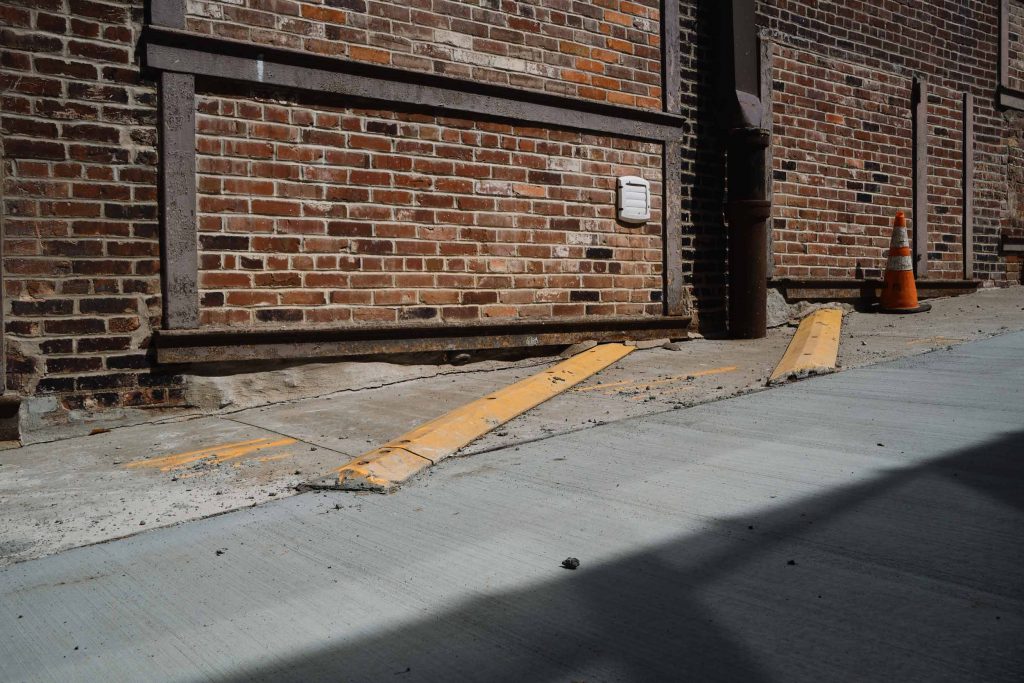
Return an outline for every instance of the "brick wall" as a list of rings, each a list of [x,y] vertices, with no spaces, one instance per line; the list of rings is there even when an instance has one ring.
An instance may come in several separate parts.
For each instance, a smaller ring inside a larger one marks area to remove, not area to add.
[[[912,83],[909,78],[888,74],[810,52],[777,45],[773,47],[773,243],[776,278],[834,278],[879,277],[885,263],[894,211],[903,209],[912,218],[912,131],[910,107]]]
[[[1004,233],[1017,238],[1024,238],[1024,112],[1009,111],[1004,114],[1006,123],[1006,133],[1008,140],[1009,169],[1008,178],[1008,194],[1007,199],[1010,219],[1004,227]]]
[[[427,73],[431,73],[648,109],[661,108],[659,0],[607,0],[597,3],[568,0],[409,0],[393,1],[364,0],[187,0],[187,29],[194,32]]]
[[[963,279],[963,119],[963,98],[961,93],[951,89],[936,86],[929,89],[927,101],[928,125],[928,210],[928,224],[929,228],[927,248],[929,263],[927,277],[931,279]]]
[[[1001,229],[1010,219],[1007,203],[1007,140],[1002,116],[993,107],[997,82],[998,0],[935,0],[913,3],[891,0],[868,3],[850,3],[837,0],[766,0],[758,3],[759,20],[767,37],[777,43],[827,60],[850,63],[874,79],[925,77],[934,96],[929,100],[929,195],[932,205],[929,216],[929,278],[959,277],[961,218],[960,199],[961,168],[959,103],[964,91],[975,93],[975,276],[999,282],[1006,280],[1006,261],[998,252]],[[827,78],[832,83],[814,91],[803,105],[789,101],[786,116],[809,120],[837,97],[835,77]],[[799,226],[800,239],[812,242],[832,239],[826,233],[842,235],[845,218],[834,224],[825,218],[816,218]],[[820,180],[810,176],[789,187],[791,194],[813,193]],[[785,234],[779,244],[787,251],[776,253],[776,260],[785,263],[793,242]],[[847,138],[846,148],[857,148],[856,138]],[[821,131],[807,131],[803,137],[815,137]],[[775,148],[783,157],[794,152]],[[849,258],[842,267],[850,269]]]
[[[34,0],[23,2],[0,2],[0,95],[3,172],[5,307],[7,354],[7,388],[18,392],[59,395],[65,408],[176,403],[183,397],[175,378],[151,373],[147,350],[151,330],[160,316],[156,170],[156,93],[152,83],[141,80],[134,53],[141,26],[143,3],[78,0]]]
[[[283,92],[249,92],[202,80],[199,118],[200,274],[203,325],[230,325],[466,319],[509,316],[646,315],[661,312],[661,212],[643,229],[618,225],[611,214],[614,175],[643,174],[660,194],[660,148],[628,140],[381,109],[353,110],[352,104]],[[0,84],[8,387],[25,394],[56,395],[65,407],[176,404],[182,400],[180,378],[155,370],[147,347],[160,316],[155,87],[139,73],[137,50],[143,19],[143,0],[0,0]],[[1019,262],[998,252],[1002,234],[1021,234],[1024,161],[1020,120],[995,109],[998,0],[958,0],[847,2],[840,0],[765,0],[757,5],[760,30],[775,44],[775,235],[777,276],[843,277],[878,274],[894,208],[910,209],[910,80],[921,75],[929,81],[930,278],[958,277],[960,254],[960,103],[964,90],[976,95],[976,273],[997,283],[1020,277]],[[656,110],[661,102],[657,0],[549,1],[189,0],[188,30],[403,69]],[[705,329],[721,328],[726,299],[723,136],[715,85],[712,3],[680,2],[683,116],[683,264],[686,292]]]
[[[681,198],[682,204],[683,269],[686,298],[691,302],[691,312],[702,331],[715,332],[723,330],[725,325],[727,288],[726,267],[727,258],[723,209],[725,198],[725,157],[720,104],[716,90],[714,19],[715,9],[709,2],[682,2],[680,8],[681,110],[688,120],[682,132]]]
[[[1007,237],[1019,240],[1024,238],[1024,112],[1008,111],[1004,113],[1008,144],[1008,191],[1007,200],[1010,219],[1004,227],[1003,234]],[[1007,254],[1007,279],[1011,282],[1024,284],[1024,260],[1020,254]]]
[[[1024,3],[1019,0],[1011,0],[1009,4],[1008,49],[1009,47],[1008,82],[1009,87],[1019,91],[1024,91]]]
[[[661,314],[662,304],[661,145],[653,143],[463,119],[333,107],[326,104],[266,97],[204,95],[199,101],[198,140],[202,323],[240,325],[287,322],[376,322],[494,318]],[[631,228],[615,221],[615,178],[621,175],[640,175],[651,181],[656,210],[646,225]]]

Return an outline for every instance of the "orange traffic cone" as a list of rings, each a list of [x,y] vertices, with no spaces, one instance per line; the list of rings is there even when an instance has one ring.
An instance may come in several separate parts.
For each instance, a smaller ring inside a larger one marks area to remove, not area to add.
[[[901,314],[923,312],[931,309],[931,304],[919,304],[913,270],[910,240],[907,232],[905,214],[899,210],[895,217],[883,287],[878,310],[882,312]]]

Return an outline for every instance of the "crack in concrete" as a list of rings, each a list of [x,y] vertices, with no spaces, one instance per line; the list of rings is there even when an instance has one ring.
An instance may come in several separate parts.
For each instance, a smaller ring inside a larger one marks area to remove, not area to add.
[[[379,389],[417,381],[449,376],[494,373],[533,368],[551,364],[554,360],[548,359],[540,362],[501,368],[496,368],[461,370],[454,370],[416,377],[405,378],[373,385],[360,387],[339,389],[325,393],[286,399],[214,413],[204,416],[213,417],[221,417],[229,415],[233,415],[255,409],[298,403],[307,400],[324,399],[339,395]]]

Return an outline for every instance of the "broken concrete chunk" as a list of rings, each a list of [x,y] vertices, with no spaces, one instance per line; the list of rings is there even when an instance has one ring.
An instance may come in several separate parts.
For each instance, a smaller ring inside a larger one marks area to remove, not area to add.
[[[776,289],[769,289],[767,297],[767,327],[772,328],[783,326],[788,322],[791,316],[790,306],[786,301],[782,294]]]
[[[586,340],[569,346],[560,353],[558,357],[565,358],[569,358],[597,346],[597,342],[593,340]]]
[[[643,340],[635,341],[631,340],[623,342],[625,346],[633,346],[639,350],[645,350],[659,347],[671,342],[670,338],[658,338],[660,339]]]

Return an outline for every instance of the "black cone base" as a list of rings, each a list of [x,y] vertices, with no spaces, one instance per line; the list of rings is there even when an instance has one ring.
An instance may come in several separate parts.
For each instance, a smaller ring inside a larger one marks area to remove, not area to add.
[[[921,303],[916,308],[908,309],[886,309],[881,307],[881,304],[874,304],[870,310],[875,313],[894,314],[910,314],[931,311],[932,305],[928,303]]]

